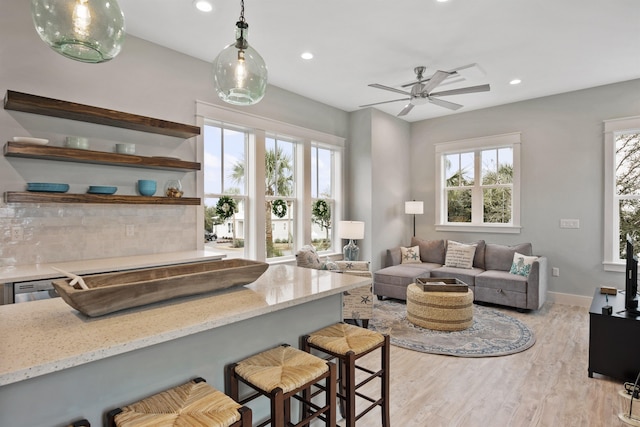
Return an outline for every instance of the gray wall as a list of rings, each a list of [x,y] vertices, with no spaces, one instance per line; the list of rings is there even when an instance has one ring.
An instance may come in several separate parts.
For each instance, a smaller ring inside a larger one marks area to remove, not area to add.
[[[22,0],[3,0],[0,18],[0,94],[13,90],[184,123],[195,124],[195,100],[220,104],[210,78],[210,64],[133,37],[128,37],[120,55],[105,64],[87,64],[67,59],[56,53],[42,42],[33,27],[30,11],[30,2]],[[195,249],[203,229],[197,222],[197,207],[146,207],[130,205],[7,205],[0,202],[0,266],[132,255]],[[48,137],[53,145],[62,145],[65,135],[89,136],[92,149],[110,151],[115,142],[136,142],[138,154],[147,155],[176,156],[186,160],[196,160],[195,138],[188,141],[0,109],[0,140],[3,144],[14,136]],[[21,159],[10,159],[0,155],[0,193],[24,190],[27,182],[61,182],[70,184],[73,192],[84,192],[89,185],[118,185],[118,194],[135,194],[135,181],[140,178],[158,180],[160,189],[176,173]],[[342,137],[348,134],[349,114],[270,85],[266,95],[260,104],[242,109],[247,112]],[[180,175],[187,196],[197,196],[195,172]],[[25,239],[20,242],[11,241],[11,226],[23,226]],[[125,237],[125,227],[135,225],[135,237]]]
[[[626,82],[526,101],[414,123],[411,129],[411,190],[416,199],[425,200],[425,215],[418,216],[417,235],[427,238],[439,238],[473,241],[481,238],[491,242],[511,244],[528,241],[532,242],[535,254],[545,254],[549,259],[549,266],[560,268],[560,277],[550,277],[550,291],[576,295],[591,296],[596,287],[605,284],[623,288],[623,274],[603,272],[603,182],[604,165],[603,120],[640,115],[640,79]],[[435,161],[434,144],[467,138],[501,134],[509,132],[522,132],[521,231],[519,235],[437,232],[434,227],[435,213],[434,173]],[[559,229],[560,218],[580,219],[580,229]]]

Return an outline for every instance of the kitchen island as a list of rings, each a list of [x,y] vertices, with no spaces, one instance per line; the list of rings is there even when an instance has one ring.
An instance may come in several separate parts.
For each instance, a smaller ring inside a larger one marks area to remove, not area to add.
[[[200,375],[217,389],[224,390],[224,365],[281,343],[298,346],[299,336],[342,319],[342,292],[371,283],[370,278],[274,264],[255,283],[205,295],[182,298],[119,312],[96,318],[89,318],[76,311],[59,298],[0,306],[0,425],[59,426],[79,417],[85,417],[94,425],[102,425],[102,416],[108,410],[182,383]]]

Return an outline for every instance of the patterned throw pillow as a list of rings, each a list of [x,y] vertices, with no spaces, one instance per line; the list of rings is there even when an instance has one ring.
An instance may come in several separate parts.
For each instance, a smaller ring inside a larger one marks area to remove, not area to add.
[[[401,264],[417,263],[421,263],[420,255],[419,246],[408,247],[401,247]]]
[[[323,265],[314,247],[310,245],[305,245],[300,249],[296,255],[297,266],[302,267],[316,269],[321,269]]]
[[[469,269],[473,268],[473,262],[477,244],[464,244],[454,241],[448,240],[445,261],[445,266],[450,267]]]
[[[369,271],[369,261],[334,261],[338,269],[342,271]]]
[[[515,274],[527,277],[530,273],[532,264],[539,258],[535,256],[526,256],[519,253],[515,252],[512,265],[510,271],[511,274]]]

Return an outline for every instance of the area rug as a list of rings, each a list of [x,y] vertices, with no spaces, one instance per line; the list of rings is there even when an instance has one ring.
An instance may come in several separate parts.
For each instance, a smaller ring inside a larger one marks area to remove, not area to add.
[[[369,322],[369,328],[390,335],[391,344],[401,347],[422,352],[462,357],[483,357],[502,356],[522,352],[535,344],[535,334],[522,322],[495,309],[479,305],[474,305],[474,318],[472,327],[462,331],[448,332],[429,330],[414,325],[407,320],[405,303],[394,300],[375,301],[373,318]]]

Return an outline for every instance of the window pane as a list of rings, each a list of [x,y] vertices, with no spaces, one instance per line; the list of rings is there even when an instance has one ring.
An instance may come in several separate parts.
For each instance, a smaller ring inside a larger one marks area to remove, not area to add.
[[[467,186],[474,184],[474,152],[468,153],[460,153],[460,172],[462,179],[461,185]]]
[[[229,194],[245,194],[245,145],[246,133],[228,129],[224,129],[223,134],[224,138],[223,142],[224,154],[224,193]]]
[[[622,134],[617,134],[615,138],[616,150],[616,188],[617,194],[622,195],[640,194],[640,133],[624,133]]]
[[[267,258],[273,258],[292,255],[294,254],[294,232],[296,228],[295,218],[293,214],[295,211],[295,202],[291,200],[274,199],[266,202],[266,205],[269,210],[265,223]]]
[[[312,242],[318,251],[329,250],[332,245],[332,220],[333,204],[330,200],[324,199],[318,199],[313,202],[312,209]]]
[[[265,195],[270,196],[275,196],[290,197],[295,196],[294,187],[294,150],[295,146],[294,143],[266,137],[265,170],[266,174],[265,179]]]
[[[513,152],[512,148],[502,148],[500,149],[483,150],[481,154],[482,170],[482,185],[509,184],[513,182]]]
[[[461,222],[470,223],[472,210],[471,209],[471,189],[464,190],[447,190],[447,222]]]
[[[204,194],[210,194],[215,193],[219,195],[222,191],[221,169],[222,167],[222,130],[218,127],[204,125]]]
[[[204,198],[205,223],[204,227],[205,237],[205,242],[207,247],[215,249],[215,251],[225,253],[228,258],[244,258],[245,226],[245,205],[243,199],[233,199],[236,203],[237,211],[232,217],[225,219],[220,218],[216,212],[216,208],[219,198]]]
[[[639,223],[640,225],[640,199],[624,199],[619,201],[619,228],[620,232],[619,239],[619,243],[620,251],[619,249],[620,258],[623,259],[626,252],[626,235],[628,234],[634,237],[634,241],[640,231]]]
[[[511,188],[490,188],[483,190],[484,223],[511,223]]]
[[[460,186],[460,158],[459,154],[449,154],[444,156],[445,181],[447,187],[455,187]]]
[[[329,198],[333,197],[332,193],[333,183],[332,179],[333,175],[333,152],[330,150],[317,147],[312,147],[311,164],[312,169],[311,173],[312,193],[312,198],[322,197]]]

